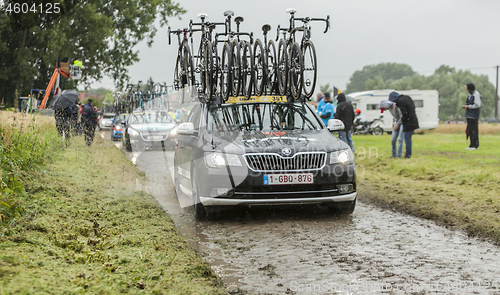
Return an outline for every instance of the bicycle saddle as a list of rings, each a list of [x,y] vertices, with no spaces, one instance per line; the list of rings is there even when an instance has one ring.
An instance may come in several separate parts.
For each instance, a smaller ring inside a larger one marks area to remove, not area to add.
[[[240,16],[239,16],[234,19],[235,23],[239,24],[240,23],[244,21],[244,18]]]
[[[199,13],[197,16],[198,18],[203,19],[208,17],[209,16],[205,13]]]
[[[230,16],[234,16],[234,12],[229,10],[224,12],[224,16],[227,16],[225,17]]]
[[[263,29],[264,34],[271,30],[271,26],[268,24],[266,24],[262,26],[262,31]]]
[[[286,8],[286,13],[296,14],[294,13],[296,13],[296,9],[292,8],[288,8],[287,10]]]

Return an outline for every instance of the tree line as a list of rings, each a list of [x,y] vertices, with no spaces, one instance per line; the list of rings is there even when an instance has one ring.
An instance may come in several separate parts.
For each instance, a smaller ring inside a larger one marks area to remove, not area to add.
[[[467,70],[456,70],[455,68],[445,65],[440,66],[432,75],[428,76],[421,75],[415,72],[409,65],[394,63],[382,63],[375,65],[370,65],[366,66],[361,70],[356,71],[351,77],[345,92],[349,93],[362,91],[386,89],[407,90],[415,89],[426,90],[437,90],[439,93],[439,118],[442,120],[448,120],[463,119],[464,115],[464,111],[462,107],[464,105],[468,95],[465,89],[466,83],[474,83],[481,96],[482,107],[481,108],[481,118],[487,119],[493,117],[495,106],[495,88],[486,75],[476,75]]]

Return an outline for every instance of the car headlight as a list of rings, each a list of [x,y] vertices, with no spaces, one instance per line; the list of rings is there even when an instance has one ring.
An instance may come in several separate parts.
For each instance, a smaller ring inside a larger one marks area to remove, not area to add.
[[[128,131],[129,135],[134,136],[140,135],[139,134],[136,130],[132,129],[129,129]]]
[[[225,154],[217,152],[213,152],[215,153],[206,153],[205,156],[205,161],[207,165],[208,166],[214,168],[224,168],[227,166],[225,165],[232,166],[242,166],[242,164],[238,156],[233,154]]]
[[[170,132],[170,136],[176,136],[177,134],[177,127],[173,128]]]
[[[343,165],[352,164],[354,163],[354,156],[351,150],[349,149],[344,149],[346,150],[341,150],[333,152],[330,153],[330,159],[329,164],[335,164],[339,163]]]

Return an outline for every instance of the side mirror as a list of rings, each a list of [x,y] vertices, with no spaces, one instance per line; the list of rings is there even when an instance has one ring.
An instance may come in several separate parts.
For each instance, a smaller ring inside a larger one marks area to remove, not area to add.
[[[121,125],[126,126],[126,122],[124,121],[120,123]]]
[[[194,128],[194,124],[191,122],[188,122],[178,125],[177,130],[177,134],[182,135],[193,135],[195,132]]]
[[[345,129],[345,125],[344,124],[341,120],[337,119],[330,119],[328,122],[328,124],[327,129],[330,131],[341,131]]]

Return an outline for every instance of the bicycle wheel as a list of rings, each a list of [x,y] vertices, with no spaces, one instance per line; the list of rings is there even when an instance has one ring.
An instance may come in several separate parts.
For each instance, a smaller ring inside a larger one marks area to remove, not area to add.
[[[234,39],[231,45],[232,65],[232,95],[235,96],[239,96],[240,92],[241,84],[240,82],[241,78],[241,55],[239,42],[235,40]]]
[[[183,61],[183,56],[182,58],[183,52],[182,47],[180,47],[179,50],[176,62],[176,64],[174,72],[174,89],[178,91],[178,95],[179,103],[183,104],[184,98],[183,93],[181,94],[183,86],[182,78],[183,74],[182,75]]]
[[[256,39],[253,49],[254,71],[254,75],[255,96],[261,96],[264,90],[265,82],[264,84],[266,72],[265,61],[265,56],[263,48],[262,43],[260,39]]]
[[[302,89],[303,81],[303,73],[304,69],[302,52],[301,52],[299,44],[295,41],[290,48],[289,61],[289,66],[290,91],[292,96],[296,99],[300,97]]]
[[[266,92],[267,94],[271,94],[273,93],[275,89],[274,90],[276,80],[277,72],[276,73],[277,65],[276,52],[275,43],[271,40],[270,40],[267,45],[266,56],[266,68],[267,66],[266,73],[266,88],[267,88]]]
[[[285,41],[286,40],[280,39],[278,47],[277,73],[277,77],[278,89],[280,95],[285,95],[288,89],[287,90],[288,82],[288,56],[287,47]]]
[[[231,80],[232,76],[231,69],[232,65],[231,60],[231,51],[230,47],[228,43],[224,43],[223,47],[221,64],[220,73],[220,85],[221,95],[224,101],[228,100],[231,90]]]
[[[303,50],[303,61],[304,65],[303,80],[303,85],[304,93],[306,98],[310,98],[313,94],[315,88],[317,76],[317,62],[315,48],[311,41],[306,41]]]
[[[205,84],[204,88],[208,99],[211,99],[213,94],[213,84],[212,86],[213,80],[213,65],[212,46],[210,41],[207,41],[204,45],[204,57],[203,55],[204,63],[204,74],[203,72]]]
[[[185,94],[184,97],[188,96],[189,101],[194,92],[195,94],[194,84],[195,86],[195,80],[193,64],[193,60],[189,46],[186,42],[183,45],[183,52],[184,66],[183,70],[185,79],[185,83],[184,90]]]
[[[254,73],[253,68],[254,70],[253,57],[251,47],[248,42],[244,42],[241,67],[242,65],[242,78],[241,82],[242,86],[242,95],[249,99],[253,92]]]

